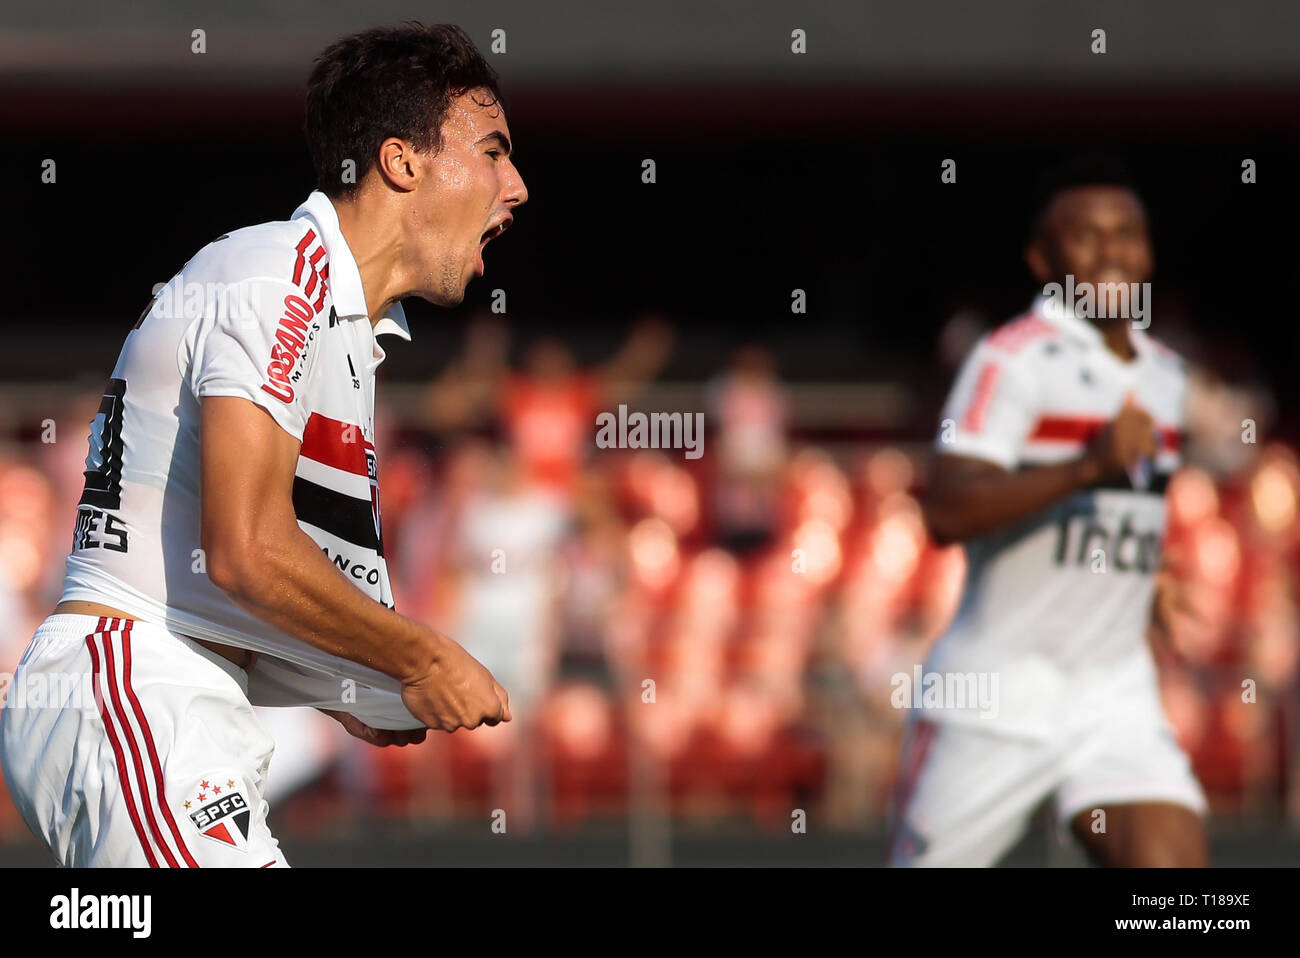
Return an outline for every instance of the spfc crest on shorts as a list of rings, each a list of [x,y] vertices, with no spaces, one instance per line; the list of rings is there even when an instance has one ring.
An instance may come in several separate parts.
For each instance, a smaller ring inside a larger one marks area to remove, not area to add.
[[[242,790],[234,779],[223,776],[210,776],[200,782],[194,794],[184,802],[186,812],[192,823],[205,838],[242,851],[247,849],[251,818],[251,808]]]

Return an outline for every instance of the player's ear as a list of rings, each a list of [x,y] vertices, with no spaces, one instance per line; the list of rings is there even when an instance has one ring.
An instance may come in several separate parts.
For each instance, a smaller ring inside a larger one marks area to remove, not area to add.
[[[1148,242],[1145,253],[1145,266],[1140,281],[1144,282],[1149,280],[1154,273],[1156,263],[1152,244]]]
[[[1048,256],[1042,247],[1040,239],[1031,239],[1024,249],[1024,259],[1027,266],[1038,282],[1045,284],[1052,280],[1052,273]]]
[[[414,189],[422,174],[420,159],[410,142],[397,137],[390,137],[380,144],[376,164],[377,172],[389,186],[401,192],[408,192]]]

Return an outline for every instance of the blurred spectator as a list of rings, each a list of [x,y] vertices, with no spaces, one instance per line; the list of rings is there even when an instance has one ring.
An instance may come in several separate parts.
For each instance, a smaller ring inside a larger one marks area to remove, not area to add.
[[[736,352],[726,373],[707,388],[707,404],[716,426],[717,474],[714,502],[720,544],[741,554],[768,542],[772,534],[780,473],[787,459],[788,399],[777,378],[771,353],[753,344]]]
[[[553,683],[557,653],[557,550],[567,523],[553,496],[528,482],[509,449],[487,454],[479,486],[465,499],[452,545],[452,568],[459,572],[458,611],[450,623],[453,637],[489,670],[508,692],[512,722],[479,730],[465,742],[483,753],[493,767],[493,802],[512,809],[512,819],[520,830],[531,830],[538,814],[534,741],[535,715]]]
[[[465,502],[453,546],[454,565],[462,572],[458,614],[454,626],[456,639],[493,673],[510,694],[511,710],[516,716],[528,714],[549,684],[555,656],[557,570],[554,557],[565,528],[565,519],[549,496],[528,484],[512,455],[504,450],[489,456],[480,485]]]
[[[563,579],[560,590],[559,630],[561,638],[559,668],[568,677],[586,677],[603,685],[610,681],[605,663],[606,640],[618,598],[627,585],[626,548],[627,526],[615,510],[611,478],[594,469],[586,468],[580,476],[576,512],[569,534],[559,550]]]
[[[509,332],[503,317],[481,308],[472,315],[466,329],[463,352],[451,360],[441,374],[431,382],[426,392],[426,422],[435,433],[449,433],[464,430],[473,430],[487,425],[493,413],[501,372],[507,367]]]
[[[447,372],[430,387],[428,404],[435,426],[465,428],[484,412],[487,403],[494,403],[525,482],[554,491],[567,505],[575,493],[580,466],[593,441],[596,415],[628,400],[663,368],[673,344],[673,330],[663,318],[647,314],[636,321],[630,335],[613,357],[600,366],[580,368],[570,348],[556,337],[543,337],[528,347],[523,371],[512,371],[506,366],[505,327],[490,314],[479,313],[468,328],[465,355],[450,364]]]

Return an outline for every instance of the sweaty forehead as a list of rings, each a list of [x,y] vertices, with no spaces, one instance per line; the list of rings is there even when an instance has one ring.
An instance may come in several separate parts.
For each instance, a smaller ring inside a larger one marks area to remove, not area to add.
[[[444,122],[444,134],[467,137],[471,142],[495,130],[508,134],[505,115],[501,104],[493,101],[489,91],[480,89],[470,91],[452,99],[449,104]]]

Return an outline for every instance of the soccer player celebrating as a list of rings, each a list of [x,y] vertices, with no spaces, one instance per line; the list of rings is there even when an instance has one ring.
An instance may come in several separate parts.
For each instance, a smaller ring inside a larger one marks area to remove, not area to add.
[[[201,249],[156,297],[127,336],[95,419],[62,600],[33,636],[14,678],[17,685],[45,677],[63,698],[47,708],[6,708],[0,727],[0,756],[7,785],[29,827],[63,866],[252,866],[287,864],[266,823],[265,785],[274,744],[254,717],[252,705],[318,707],[375,746],[419,743],[429,729],[449,731],[510,720],[508,695],[487,670],[451,640],[395,611],[384,554],[373,431],[375,371],[385,357],[378,335],[410,336],[399,300],[413,295],[447,308],[461,303],[468,280],[483,273],[483,248],[509,225],[528,193],[515,167],[497,76],[458,26],[409,24],[343,38],[318,57],[308,83],[306,130],[318,187],[289,219],[236,230]]]
[[[1015,844],[1040,802],[1051,797],[1059,826],[1069,828],[1099,865],[1196,866],[1206,865],[1205,798],[1161,708],[1154,662],[1146,640],[1165,518],[1164,489],[1178,462],[1186,379],[1182,362],[1131,318],[1139,301],[1108,292],[1140,293],[1154,265],[1144,207],[1121,170],[1096,158],[1058,172],[1045,192],[1025,257],[1044,292],[1027,314],[996,329],[975,346],[959,374],[944,411],[924,512],[938,541],[966,543],[969,571],[960,610],[924,666],[926,675],[995,678],[996,701],[966,708],[952,702],[911,712],[903,753],[892,864],[992,866]]]

